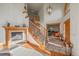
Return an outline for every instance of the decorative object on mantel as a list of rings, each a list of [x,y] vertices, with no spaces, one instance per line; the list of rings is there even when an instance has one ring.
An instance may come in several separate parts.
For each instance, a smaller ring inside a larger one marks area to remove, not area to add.
[[[10,25],[10,23],[8,21],[6,25],[9,27]]]
[[[26,24],[23,24],[23,27],[26,27]]]
[[[19,25],[15,25],[15,27],[21,27]]]
[[[15,25],[15,27],[26,27],[26,24],[21,24],[23,25]]]

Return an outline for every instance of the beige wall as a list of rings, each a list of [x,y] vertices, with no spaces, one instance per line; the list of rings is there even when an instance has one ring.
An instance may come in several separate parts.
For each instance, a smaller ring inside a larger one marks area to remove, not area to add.
[[[24,17],[23,13],[22,13],[24,9],[24,4],[22,3],[23,4],[19,3],[5,3],[3,4],[4,3],[0,4],[0,22],[3,22],[5,24],[6,21],[10,22],[12,24],[16,24],[17,23],[18,24],[23,23],[24,19],[25,21]],[[0,23],[0,27],[1,25],[3,23]]]
[[[28,24],[27,23],[28,19],[25,19],[23,14],[22,13],[24,9],[24,4],[22,3],[0,3],[0,41],[2,44],[5,40],[5,32],[3,28],[1,27],[4,26],[5,26],[7,21],[10,22],[11,25],[18,25],[19,24],[20,25],[24,23]]]
[[[47,24],[60,23],[60,32],[63,33],[64,31],[63,21],[64,21],[67,16],[65,18],[64,15],[64,4],[51,4],[52,10],[52,11],[51,15],[48,15],[47,10],[47,6],[48,8],[49,4],[44,4],[42,8],[40,9],[39,13],[40,19],[40,23],[44,26],[46,27],[46,23]],[[63,17],[64,17],[64,18],[63,19]]]
[[[72,54],[76,56],[78,55],[79,57],[79,4],[75,3],[77,4],[70,4],[70,36],[71,34],[70,38],[73,45]]]

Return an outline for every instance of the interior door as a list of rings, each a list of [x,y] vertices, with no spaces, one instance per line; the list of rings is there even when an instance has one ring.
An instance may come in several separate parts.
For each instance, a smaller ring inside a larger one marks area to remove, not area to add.
[[[66,41],[69,45],[70,41],[70,19],[67,19],[64,23],[65,28],[64,26],[65,30],[65,43]]]

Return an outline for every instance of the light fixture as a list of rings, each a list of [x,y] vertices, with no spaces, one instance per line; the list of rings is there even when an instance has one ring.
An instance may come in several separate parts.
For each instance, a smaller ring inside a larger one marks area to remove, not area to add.
[[[50,5],[50,3],[47,9],[49,15],[50,13],[51,15],[52,9]]]
[[[26,3],[24,5],[24,11],[22,12],[25,16],[26,19],[28,14],[27,11]]]

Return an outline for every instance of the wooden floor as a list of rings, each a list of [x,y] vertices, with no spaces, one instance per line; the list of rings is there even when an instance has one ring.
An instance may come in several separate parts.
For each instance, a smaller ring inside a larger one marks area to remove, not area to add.
[[[26,48],[31,48],[38,51],[43,54],[47,54],[49,56],[65,56],[63,53],[51,52],[45,49],[43,49],[29,42],[26,43],[22,46]]]
[[[0,44],[0,48],[3,48],[3,44],[1,42]]]
[[[45,54],[49,56],[65,56],[65,54],[56,52],[51,52],[45,49],[40,48],[40,47],[33,44],[29,42],[25,42],[23,46],[23,47],[28,48],[34,49],[35,50],[43,54]],[[5,48],[1,45],[3,44],[0,44],[0,48]]]
[[[42,49],[39,47],[35,45],[30,43],[31,42],[26,42],[28,43],[25,43],[23,47],[27,48],[31,48],[36,50],[39,51],[39,52],[45,54],[50,55],[52,54],[48,51],[44,49]]]

